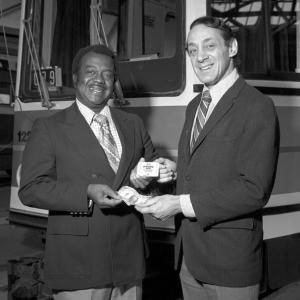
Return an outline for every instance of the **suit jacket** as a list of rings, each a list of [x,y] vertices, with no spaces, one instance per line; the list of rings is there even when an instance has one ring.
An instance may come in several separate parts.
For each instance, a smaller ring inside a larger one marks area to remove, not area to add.
[[[189,104],[186,111],[186,118],[179,143],[178,164],[177,194],[190,194],[191,202],[196,215],[194,219],[181,217],[177,218],[176,263],[179,264],[179,255],[182,250],[188,268],[193,276],[197,279],[204,282],[217,285],[239,287],[255,284],[260,281],[262,272],[262,243],[263,239],[261,209],[267,203],[273,187],[276,170],[279,148],[279,129],[277,116],[272,100],[250,86],[240,77],[224,95],[216,106],[200,134],[191,154],[189,147],[193,120],[201,95],[194,98]]]
[[[130,184],[130,173],[142,156],[147,160],[155,159],[155,153],[150,139],[140,118],[136,116],[117,109],[112,108],[111,113],[119,134],[122,145],[122,155],[117,175],[113,172],[103,150],[75,103],[72,106],[49,117],[38,119],[33,126],[30,139],[27,144],[24,153],[22,165],[21,183],[19,194],[21,201],[26,205],[49,210],[45,255],[45,273],[46,281],[52,288],[66,290],[102,287],[114,284],[122,284],[142,279],[145,272],[145,257],[147,250],[142,216],[133,208],[122,203],[119,207],[110,209],[100,209],[95,205],[91,215],[81,214],[71,215],[71,212],[88,212],[87,188],[90,183],[107,184],[117,191],[121,186]]]

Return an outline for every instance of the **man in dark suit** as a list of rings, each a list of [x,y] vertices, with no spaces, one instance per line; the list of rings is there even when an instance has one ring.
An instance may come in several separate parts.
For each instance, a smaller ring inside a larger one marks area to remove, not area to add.
[[[142,157],[147,161],[152,161],[156,156],[151,140],[140,118],[116,108],[109,107],[107,103],[112,94],[115,80],[115,60],[113,52],[106,47],[97,45],[81,49],[74,58],[72,67],[73,79],[76,90],[76,101],[68,108],[46,118],[38,119],[33,126],[31,136],[24,152],[19,197],[25,205],[49,210],[45,255],[45,281],[54,291],[54,298],[61,300],[69,299],[84,300],[121,299],[126,300],[141,299],[141,282],[145,272],[145,259],[147,248],[142,215],[132,207],[126,205],[116,191],[122,187],[130,184],[130,173],[135,179],[141,179],[147,184],[147,178],[139,178],[134,168]]]
[[[201,17],[191,24],[187,40],[187,52],[190,57],[194,71],[200,81],[204,84],[203,91],[190,102],[186,111],[186,118],[179,143],[177,170],[177,195],[165,195],[153,198],[146,204],[135,207],[143,213],[151,213],[155,218],[165,219],[175,215],[177,235],[175,249],[176,266],[180,271],[184,299],[251,300],[258,299],[260,282],[262,275],[262,248],[263,238],[261,210],[270,197],[275,177],[279,148],[279,129],[277,116],[272,100],[247,84],[237,71],[234,62],[238,49],[238,44],[229,27],[221,20],[210,17]]]

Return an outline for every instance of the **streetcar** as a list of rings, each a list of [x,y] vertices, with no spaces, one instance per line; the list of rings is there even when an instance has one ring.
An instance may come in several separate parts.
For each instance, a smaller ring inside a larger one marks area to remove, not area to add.
[[[281,136],[280,154],[275,184],[271,198],[263,212],[263,221],[266,258],[265,283],[269,288],[276,289],[300,278],[299,258],[300,244],[300,82],[300,0],[294,0],[142,0],[84,0],[80,1],[56,0],[22,0],[14,113],[13,158],[13,170],[10,205],[10,221],[35,226],[46,227],[47,211],[24,206],[18,198],[18,191],[23,150],[30,135],[32,124],[36,118],[52,114],[71,105],[75,99],[71,70],[72,59],[79,48],[91,44],[104,43],[110,46],[119,58],[118,69],[119,84],[111,104],[141,116],[160,155],[176,160],[179,136],[183,125],[186,106],[202,88],[195,75],[184,46],[191,22],[199,16],[209,15],[221,18],[233,29],[239,42],[238,69],[247,81],[273,100],[279,116]],[[145,215],[145,223],[151,243],[160,251],[160,260],[164,260],[165,247],[172,247],[174,236],[173,219],[161,222]]]

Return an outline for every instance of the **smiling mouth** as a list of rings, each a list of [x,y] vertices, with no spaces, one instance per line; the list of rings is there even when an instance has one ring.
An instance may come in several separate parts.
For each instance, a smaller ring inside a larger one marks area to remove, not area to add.
[[[212,65],[206,65],[205,66],[201,66],[198,68],[202,71],[205,71],[211,69]]]
[[[90,86],[89,89],[92,93],[101,93],[105,91],[103,90],[105,90],[103,86],[93,85],[94,86]]]

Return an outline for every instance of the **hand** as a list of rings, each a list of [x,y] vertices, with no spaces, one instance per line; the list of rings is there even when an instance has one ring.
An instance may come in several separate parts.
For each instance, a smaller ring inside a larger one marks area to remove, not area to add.
[[[157,181],[157,182],[161,183],[165,183],[176,180],[177,176],[176,167],[177,167],[176,162],[173,161],[169,159],[160,157],[162,158],[160,158],[154,160],[160,164],[159,173],[159,177]]]
[[[130,180],[134,187],[137,188],[143,189],[147,187],[148,185],[152,180],[152,178],[151,177],[139,176],[137,173],[137,164],[134,169],[131,172],[130,176]],[[140,158],[139,162],[143,162],[146,160],[143,158],[144,157]]]
[[[118,205],[122,202],[122,199],[120,195],[109,187],[110,186],[99,184],[89,184],[87,194],[88,198],[92,200],[99,208],[110,208],[114,207]]]
[[[137,205],[135,205],[135,208],[140,212],[144,214],[152,214],[153,217],[160,220],[165,220],[177,214],[182,212],[181,206],[180,203],[179,196],[169,195],[162,195],[164,196],[159,196],[151,198],[143,204]]]

